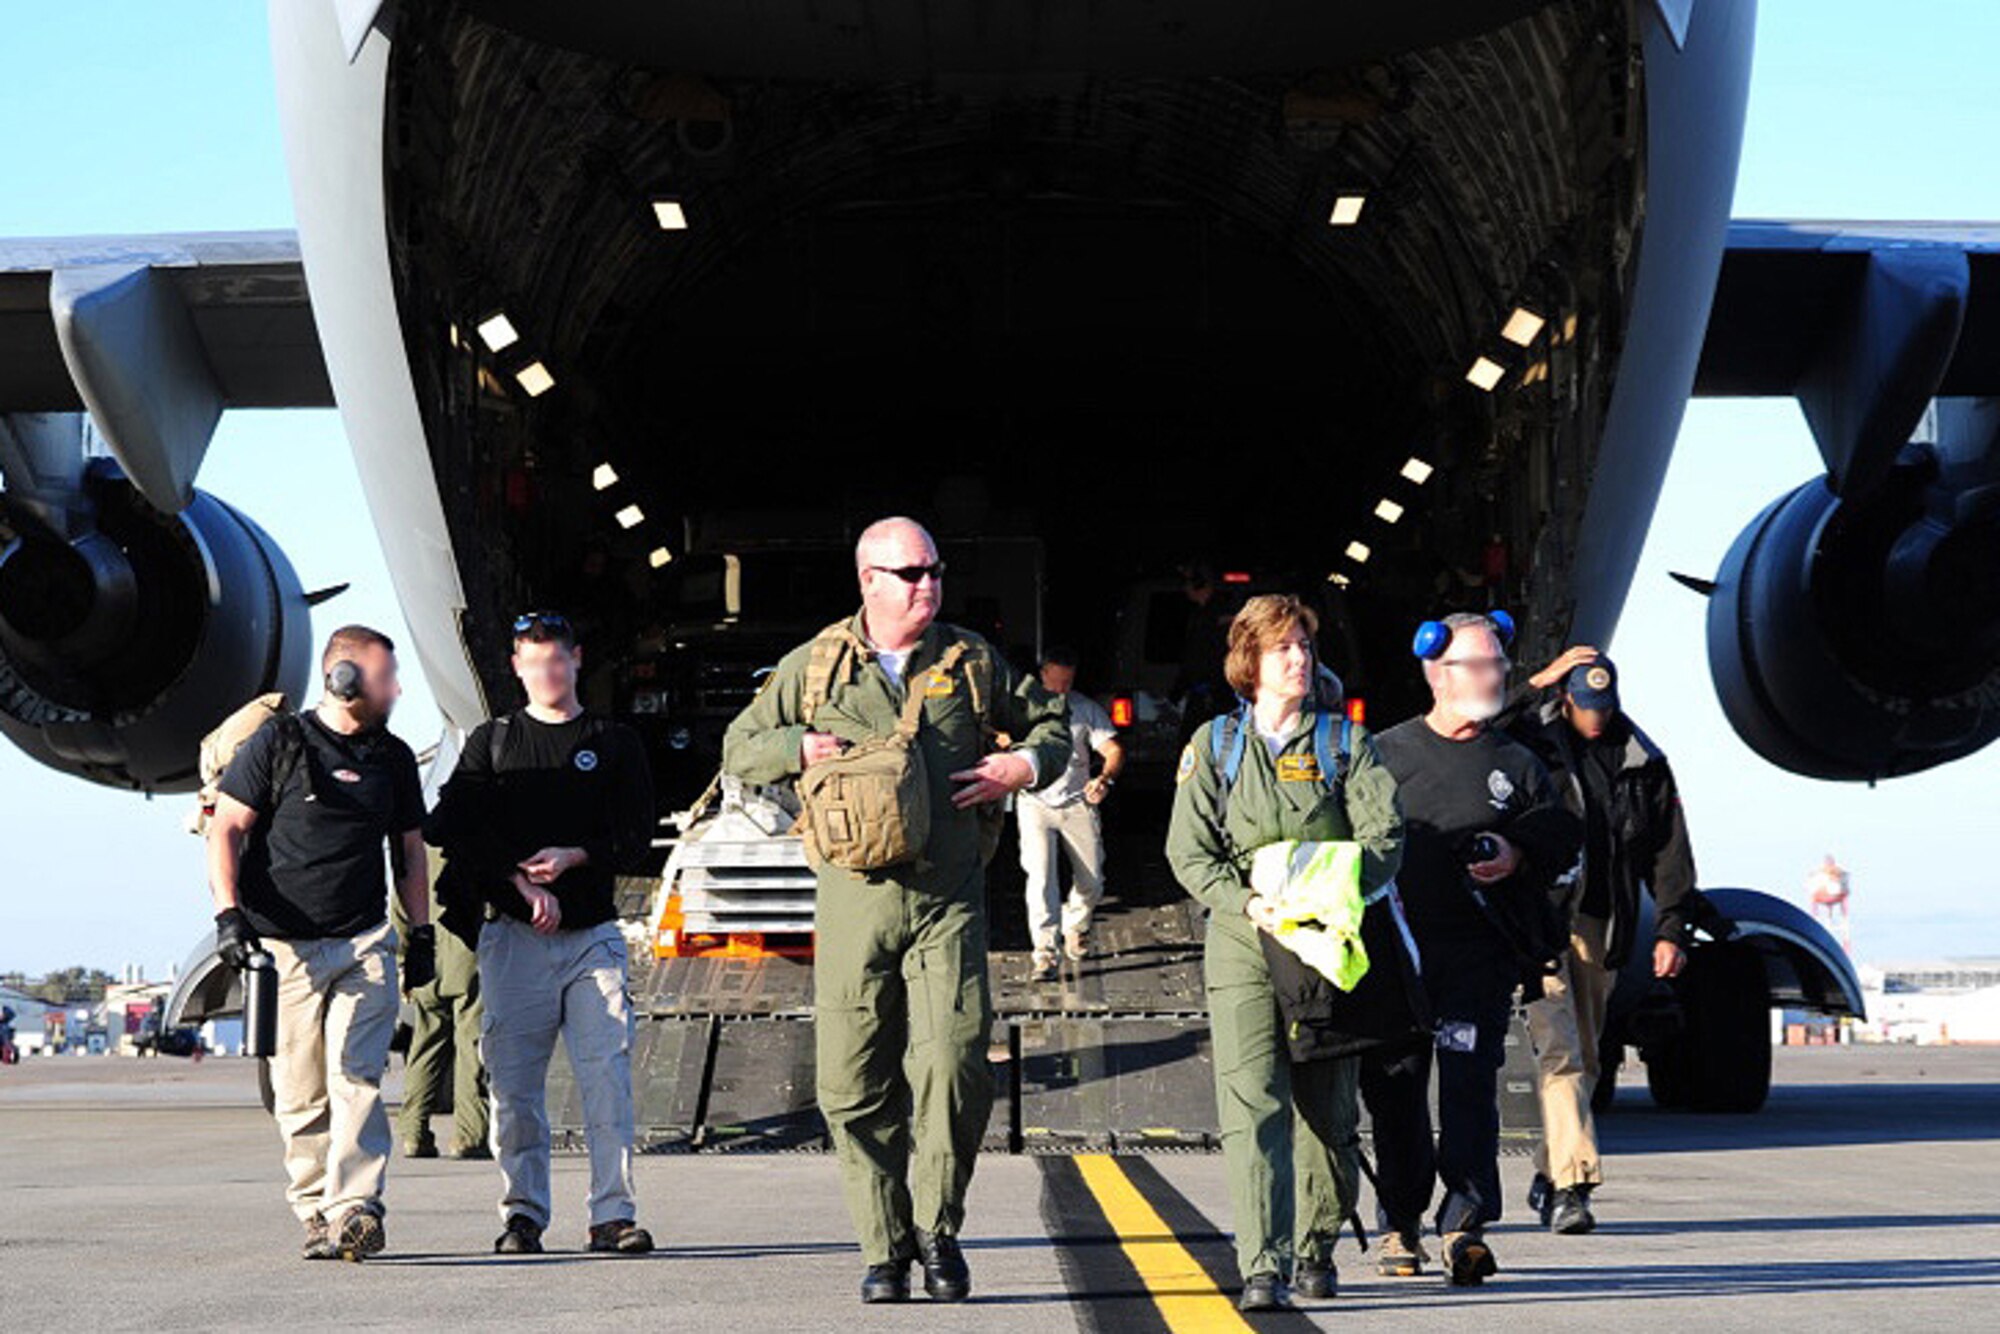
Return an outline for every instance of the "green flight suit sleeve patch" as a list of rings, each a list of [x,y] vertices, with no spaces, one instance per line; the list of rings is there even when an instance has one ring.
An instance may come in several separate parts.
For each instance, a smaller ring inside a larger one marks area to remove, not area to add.
[[[1177,785],[1185,782],[1193,773],[1197,758],[1194,745],[1191,741],[1184,748],[1179,760],[1176,772],[1175,779]]]

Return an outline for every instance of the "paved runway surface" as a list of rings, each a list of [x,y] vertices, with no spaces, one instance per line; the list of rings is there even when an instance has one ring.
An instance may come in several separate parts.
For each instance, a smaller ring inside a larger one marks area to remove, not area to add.
[[[249,1063],[60,1058],[0,1069],[0,1327],[11,1329],[450,1327],[792,1330],[1244,1330],[1232,1304],[1223,1166],[1216,1156],[982,1159],[967,1236],[976,1299],[960,1308],[860,1308],[853,1293],[858,1271],[830,1157],[815,1155],[646,1156],[638,1166],[642,1212],[664,1249],[639,1260],[581,1255],[582,1161],[559,1159],[555,1254],[510,1262],[493,1258],[495,1172],[490,1163],[395,1162],[390,1182],[389,1253],[362,1266],[298,1261],[296,1226],[282,1200],[277,1134],[258,1107]],[[1448,1291],[1439,1279],[1378,1280],[1350,1238],[1341,1245],[1342,1296],[1257,1322],[1255,1328],[1479,1329],[1927,1329],[1989,1327],[2000,1291],[2000,1050],[1851,1048],[1780,1051],[1772,1105],[1751,1118],[1657,1115],[1640,1087],[1625,1087],[1605,1130],[1609,1183],[1597,1195],[1602,1228],[1585,1238],[1553,1238],[1521,1221],[1526,1160],[1505,1162],[1511,1217],[1494,1235],[1503,1273],[1480,1291]]]

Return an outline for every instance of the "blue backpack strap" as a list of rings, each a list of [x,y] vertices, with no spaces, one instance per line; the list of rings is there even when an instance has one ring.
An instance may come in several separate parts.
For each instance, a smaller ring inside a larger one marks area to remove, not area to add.
[[[1315,718],[1314,733],[1316,756],[1322,778],[1330,790],[1339,791],[1346,777],[1350,762],[1353,721],[1343,714],[1339,718],[1337,747],[1335,743],[1335,715],[1329,711],[1321,710]]]
[[[1239,772],[1245,750],[1247,735],[1250,729],[1249,706],[1246,702],[1241,708],[1226,715],[1218,716],[1211,727],[1211,759],[1217,769],[1222,791],[1226,793],[1233,785]]]

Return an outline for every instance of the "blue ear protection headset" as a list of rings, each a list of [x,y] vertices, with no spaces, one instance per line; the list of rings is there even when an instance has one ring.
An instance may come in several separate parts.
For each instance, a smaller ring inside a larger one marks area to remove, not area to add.
[[[1412,645],[1412,652],[1419,660],[1434,661],[1441,657],[1452,639],[1453,629],[1441,621],[1427,620],[1417,628]],[[1514,619],[1504,610],[1496,609],[1483,614],[1493,626],[1503,648],[1510,647],[1516,631]]]
[[[363,694],[364,674],[357,664],[349,660],[342,659],[335,661],[325,674],[325,687],[327,694],[336,699],[352,702]]]

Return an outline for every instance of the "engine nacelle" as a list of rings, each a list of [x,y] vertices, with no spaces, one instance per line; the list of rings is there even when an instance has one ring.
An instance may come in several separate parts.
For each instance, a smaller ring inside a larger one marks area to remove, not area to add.
[[[1736,539],[1723,564],[1709,602],[1708,639],[1711,672],[1725,713],[1741,738],[1767,760],[1796,773],[1825,779],[1869,780],[1917,772],[1976,752],[2000,730],[2000,491],[1962,476],[1929,445],[1905,447],[1888,477],[1859,501],[1841,500],[1823,479],[1808,483],[1773,503]]]
[[[249,518],[202,491],[176,516],[157,511],[109,462],[97,461],[88,469],[83,488],[94,511],[94,530],[67,542],[25,529],[0,554],[0,731],[34,759],[62,772],[112,786],[162,793],[195,789],[199,740],[231,711],[262,692],[283,691],[296,702],[306,686],[311,658],[309,606],[295,573],[277,544]]]

